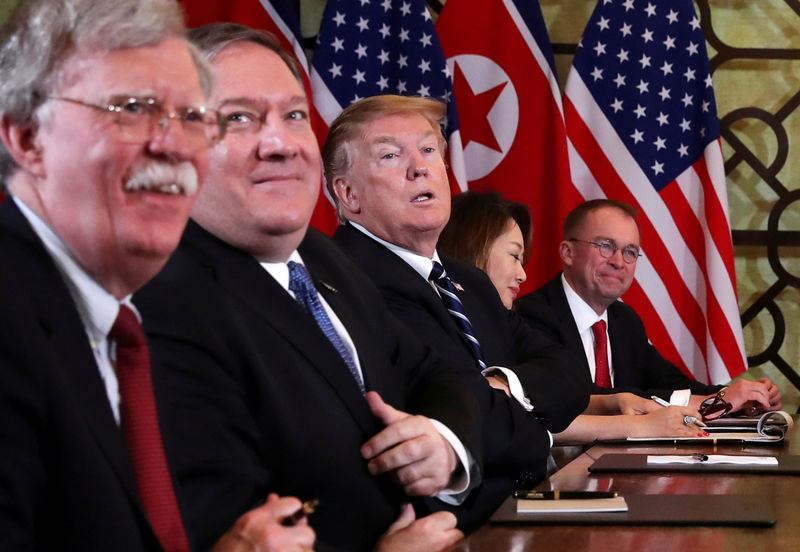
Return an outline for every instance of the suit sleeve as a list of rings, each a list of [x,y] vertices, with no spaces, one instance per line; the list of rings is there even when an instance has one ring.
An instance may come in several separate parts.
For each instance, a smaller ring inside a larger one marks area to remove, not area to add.
[[[502,466],[512,473],[526,470],[545,461],[549,449],[549,438],[542,424],[536,422],[522,409],[516,401],[506,396],[504,392],[491,388],[481,374],[473,359],[464,352],[462,347],[454,348],[445,347],[451,340],[438,323],[424,312],[424,307],[416,303],[386,297],[390,309],[417,338],[432,347],[437,347],[441,353],[446,353],[449,373],[457,375],[458,379],[469,388],[483,416],[482,425],[484,460],[487,464]]]
[[[542,291],[538,291],[526,295],[515,302],[513,310],[523,319],[526,324],[547,338],[556,343],[564,343],[565,337],[559,330],[552,320],[554,316],[549,306],[542,301],[538,296]]]
[[[135,303],[143,314],[150,347],[159,410],[168,457],[177,470],[179,499],[193,547],[199,550],[210,550],[221,535],[232,526],[241,514],[261,504],[272,489],[263,457],[263,443],[257,426],[248,409],[247,389],[236,367],[242,365],[221,337],[222,333],[214,331],[214,322],[198,312],[176,292],[172,303],[163,301],[145,291],[135,295]],[[192,335],[184,333],[190,327]],[[170,312],[159,312],[166,307]]]
[[[587,408],[589,400],[589,383],[578,357],[573,353],[536,329],[529,326],[514,310],[508,312],[510,327],[513,333],[517,364],[513,367],[534,407],[534,411],[552,433],[563,431],[580,414]]]
[[[480,422],[480,412],[474,396],[461,377],[457,367],[441,358],[435,351],[417,339],[415,335],[403,324],[393,316],[388,314],[392,331],[397,337],[397,348],[396,365],[404,367],[409,373],[406,397],[408,404],[408,410],[438,420],[454,432],[480,466],[482,457],[482,448],[479,430]]]
[[[19,349],[22,337],[9,332],[11,324],[3,324],[0,333],[0,376],[4,382],[0,386],[0,449],[2,453],[0,457],[0,550],[37,550],[36,535],[36,514],[43,506],[46,483],[46,470],[42,460],[44,456],[37,429],[45,426],[46,405],[40,387],[38,372],[35,365],[31,365]],[[15,314],[14,319],[19,323],[19,317]]]

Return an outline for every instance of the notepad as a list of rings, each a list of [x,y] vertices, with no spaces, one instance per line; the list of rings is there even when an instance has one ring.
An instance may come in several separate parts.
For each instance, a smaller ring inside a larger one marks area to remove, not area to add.
[[[647,464],[694,464],[698,463],[711,464],[763,465],[772,466],[779,466],[777,457],[763,456],[729,455],[712,455],[703,455],[704,459],[700,460],[694,455],[647,455]]]
[[[518,512],[518,500],[509,497],[493,515],[490,521],[494,523],[535,525],[539,524],[592,525],[706,526],[769,527],[775,525],[776,517],[770,497],[762,495],[646,495],[627,494],[624,499],[628,511],[598,511],[576,512],[552,511],[544,512],[537,510],[525,512]],[[543,508],[549,505],[538,505]]]
[[[636,473],[640,472],[667,473],[717,473],[761,475],[800,475],[800,455],[779,454],[775,457],[768,455],[751,456],[742,454],[734,455],[716,455],[708,453],[695,453],[710,458],[719,456],[735,458],[739,462],[751,462],[746,464],[738,463],[722,463],[693,460],[693,454],[661,455],[662,460],[655,460],[662,463],[653,463],[649,458],[657,455],[638,454],[634,453],[620,454],[607,453],[601,455],[588,469],[591,474],[608,473]],[[754,464],[752,458],[769,458]],[[670,456],[683,459],[679,461],[671,461]]]
[[[574,499],[552,500],[531,500],[521,499],[517,500],[517,513],[581,513],[604,512],[628,512],[628,507],[623,496],[619,496],[614,498],[594,499]]]

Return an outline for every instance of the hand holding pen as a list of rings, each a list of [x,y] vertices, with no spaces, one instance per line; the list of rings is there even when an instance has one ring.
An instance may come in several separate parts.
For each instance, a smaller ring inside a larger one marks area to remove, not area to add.
[[[261,506],[247,512],[239,518],[231,529],[217,543],[211,552],[247,552],[306,551],[312,549],[315,539],[315,534],[306,517],[313,509],[311,503],[301,503],[297,498],[291,497],[279,498],[277,494],[270,493],[266,502]]]
[[[665,408],[679,409],[683,409],[680,413],[682,416],[682,424],[689,427],[698,427],[703,431],[697,436],[707,436],[708,434],[704,429],[707,425],[701,421],[699,414],[688,407],[679,407],[671,404],[657,396],[654,395],[650,397],[654,402]]]
[[[284,517],[281,521],[282,525],[287,527],[297,525],[302,520],[314,512],[319,503],[318,499],[313,499],[302,503],[302,505],[298,509],[288,516]]]

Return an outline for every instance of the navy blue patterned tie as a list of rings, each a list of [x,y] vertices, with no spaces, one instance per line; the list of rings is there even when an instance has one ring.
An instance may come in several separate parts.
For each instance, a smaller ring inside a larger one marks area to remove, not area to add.
[[[320,301],[318,293],[306,268],[301,264],[290,261],[288,265],[290,278],[289,289],[295,294],[295,298],[305,311],[312,315],[320,328],[342,358],[356,381],[362,394],[367,393],[360,373],[350,352],[345,345],[341,337],[336,331],[332,323]]]
[[[452,282],[439,262],[434,261],[432,270],[429,278],[434,284],[438,290],[444,304],[450,314],[454,320],[460,332],[465,339],[482,370],[486,368],[486,364],[484,360],[479,342],[475,336],[470,322],[463,310],[463,306],[460,300],[456,294],[456,290]]]

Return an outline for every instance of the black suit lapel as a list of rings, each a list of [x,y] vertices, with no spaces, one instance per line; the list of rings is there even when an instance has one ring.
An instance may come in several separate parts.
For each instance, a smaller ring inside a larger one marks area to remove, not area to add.
[[[636,387],[637,383],[632,373],[634,369],[631,353],[632,349],[628,339],[629,334],[621,327],[616,302],[608,307],[608,328],[609,340],[611,344],[612,362],[614,373],[614,387]]]
[[[62,305],[51,296],[53,310],[49,315],[39,316],[39,321],[51,344],[58,359],[70,359],[68,363],[56,362],[66,387],[73,396],[76,404],[100,447],[109,461],[114,467],[127,491],[143,513],[128,451],[121,428],[116,423],[112,414],[105,388],[98,372],[98,368],[81,322],[76,313],[73,321],[67,320],[64,314],[75,307],[71,301],[63,301]]]
[[[562,285],[560,273],[555,279],[546,284],[546,290],[549,301],[553,310],[557,317],[561,333],[564,339],[564,345],[569,349],[575,351],[584,351],[583,343],[573,316]],[[580,354],[581,361],[585,368],[587,376],[591,378],[591,373],[588,361],[585,354]]]
[[[239,307],[249,309],[286,340],[314,371],[331,385],[356,420],[366,432],[372,433],[375,429],[375,422],[361,393],[356,382],[338,353],[311,316],[263,269],[255,258],[226,244],[191,221],[183,238],[194,255],[211,270],[219,285],[239,302]],[[312,260],[303,258],[319,290],[348,327],[346,317],[342,317],[342,301],[327,286],[336,289],[330,281],[325,285],[315,276],[316,268]],[[336,304],[330,303],[329,298]]]
[[[52,346],[39,352],[60,374],[66,388],[74,398],[74,402],[99,447],[115,470],[132,501],[144,516],[127,448],[121,431],[114,419],[96,361],[89,345],[86,333],[72,298],[60,273],[42,244],[12,200],[8,199],[0,208],[0,229],[14,235],[22,245],[17,268],[25,273],[37,320],[45,340]]]
[[[421,277],[419,273],[386,247],[350,225],[344,225],[337,230],[336,239],[346,244],[348,252],[360,267],[369,267],[369,275],[380,289],[383,296],[388,299],[393,295],[405,298],[422,307],[456,340],[462,339],[462,335],[441,299],[428,280]]]

